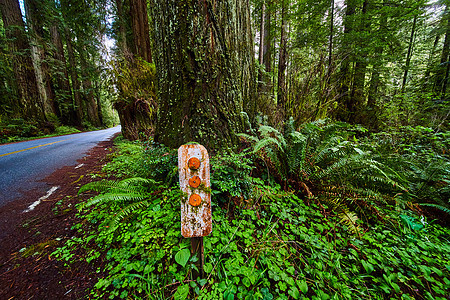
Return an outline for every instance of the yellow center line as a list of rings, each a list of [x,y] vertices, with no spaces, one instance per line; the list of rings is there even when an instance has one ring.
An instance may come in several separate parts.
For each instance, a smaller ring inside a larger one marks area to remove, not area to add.
[[[24,149],[8,153],[0,155],[0,157],[6,156],[9,155],[18,153],[29,150],[34,149],[41,147],[50,145],[65,141],[72,139],[74,138],[69,138],[71,139],[67,139],[50,143],[40,145]]]

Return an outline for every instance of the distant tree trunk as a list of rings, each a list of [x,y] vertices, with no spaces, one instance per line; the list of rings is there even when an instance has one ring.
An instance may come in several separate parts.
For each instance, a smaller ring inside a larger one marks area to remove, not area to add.
[[[347,109],[350,113],[350,118],[347,120],[353,123],[364,123],[368,119],[362,114],[365,110],[364,106],[365,102],[365,95],[364,91],[367,66],[367,58],[368,52],[364,44],[366,42],[365,37],[358,39],[359,54],[355,58],[354,75],[352,88],[350,98]],[[369,0],[364,0],[363,2],[360,21],[361,20],[358,30],[361,33],[369,34],[371,22],[369,14],[370,5]]]
[[[260,66],[264,65],[264,52],[263,50],[265,46],[265,29],[266,9],[266,5],[264,1],[262,4],[261,10],[261,14],[260,35],[259,52],[258,59]],[[263,72],[259,70],[258,76],[258,80],[260,88],[261,89],[263,77]]]
[[[281,31],[280,46],[279,51],[278,74],[277,104],[280,120],[282,123],[286,115],[286,103],[287,99],[286,86],[286,78],[287,56],[287,5],[286,0],[282,0],[282,10],[281,14],[282,20]]]
[[[408,72],[410,67],[410,63],[412,55],[414,41],[416,26],[418,16],[417,13],[414,17],[409,42],[406,60],[405,64],[405,68],[403,78],[401,90],[401,93],[404,93],[408,75]]]
[[[242,24],[247,18],[240,18],[239,14],[249,16],[249,5],[247,1],[233,1],[229,0],[217,1],[200,0],[202,1],[153,0],[151,3],[152,19],[154,23],[155,43],[159,45],[154,54],[157,71],[159,98],[159,110],[155,137],[156,141],[172,147],[177,147],[189,141],[199,142],[210,150],[235,146],[239,141],[235,134],[243,130],[240,114],[243,107],[243,85],[249,85],[250,78],[242,69],[253,58],[247,58],[242,65],[242,59],[253,55],[252,45],[241,45],[240,37],[248,35],[249,24]]]
[[[440,64],[436,73],[436,78],[434,90],[435,94],[443,97],[446,90],[446,86],[448,79],[449,58],[450,50],[450,13],[447,7],[444,16],[446,23],[446,30],[443,47],[441,54]]]
[[[429,90],[430,86],[433,86],[433,83],[431,81],[430,77],[431,71],[433,67],[433,59],[435,55],[436,49],[440,39],[440,35],[438,34],[437,34],[434,41],[432,48],[431,48],[428,60],[427,65],[426,71],[424,77],[423,89],[425,90]]]
[[[6,29],[6,36],[9,41],[9,48],[13,59],[12,63],[18,91],[18,104],[14,110],[18,113],[27,118],[35,120],[44,119],[44,114],[43,105],[39,98],[39,94],[37,81],[30,53],[31,48],[25,32],[25,28],[18,0],[0,0],[0,11],[2,15],[3,24]]]
[[[90,68],[87,61],[84,53],[88,52],[84,47],[80,55],[80,59],[83,77],[82,78],[83,92],[85,108],[86,108],[88,121],[95,127],[100,127],[101,123],[99,117],[99,113],[98,109],[97,102],[94,95],[94,89],[90,77],[89,70]]]
[[[348,108],[351,106],[351,96],[349,92],[352,78],[351,74],[350,63],[352,59],[353,54],[352,53],[354,45],[352,40],[350,36],[354,29],[354,21],[353,19],[356,12],[356,4],[357,4],[355,0],[346,0],[346,9],[343,21],[344,29],[343,41],[342,46],[342,54],[343,56],[339,73],[339,82],[338,93],[339,105],[337,113],[337,118],[343,121],[349,121],[351,117],[350,116],[351,114]]]
[[[272,50],[272,41],[273,39],[271,31],[271,22],[272,8],[273,4],[270,0],[266,8],[266,12],[264,18],[264,32],[262,33],[264,38],[264,42],[262,50],[263,61],[265,67],[265,71],[269,73],[272,72],[272,60],[273,62],[272,55],[273,51]],[[264,79],[264,83],[266,87],[264,92],[268,92],[272,90],[272,86],[271,77]]]
[[[132,24],[133,38],[133,42],[132,53],[142,58],[146,61],[152,63],[152,55],[150,45],[149,27],[148,20],[147,9],[147,5],[145,0],[130,0],[130,13]]]
[[[59,29],[57,18],[54,18],[49,28],[51,39],[53,49],[52,49],[54,61],[51,68],[52,74],[52,85],[55,93],[54,98],[54,103],[57,115],[63,124],[70,125],[79,125],[79,122],[75,122],[76,116],[74,109],[72,94],[70,86],[66,60],[62,41]]]
[[[118,33],[119,37],[119,48],[124,59],[120,68],[124,68],[133,71],[130,73],[141,73],[143,64],[138,60],[142,60],[148,63],[152,63],[152,57],[146,1],[142,0],[116,0],[117,16],[119,27]],[[154,131],[155,115],[152,111],[154,110],[153,104],[148,97],[141,97],[137,95],[129,95],[122,89],[126,84],[119,83],[119,93],[117,102],[114,105],[118,113],[121,123],[123,136],[130,140],[134,140],[148,136]],[[127,35],[127,28],[131,29],[132,35]],[[118,80],[124,80],[123,76]]]
[[[71,119],[72,117],[71,124],[81,126],[83,118],[83,110],[81,94],[81,90],[80,83],[78,78],[77,65],[74,51],[72,43],[72,39],[70,30],[66,27],[64,27],[67,51],[68,55],[69,63],[69,72],[71,80],[72,86],[72,90],[74,102],[74,107],[72,106],[69,108],[71,113]]]
[[[327,85],[330,83],[332,66],[332,55],[333,45],[334,25],[334,0],[331,0],[330,15],[330,32],[329,36],[328,55],[328,59],[327,78]]]
[[[117,16],[119,28],[119,32],[118,36],[119,36],[118,40],[119,48],[124,56],[125,57],[127,57],[128,49],[127,41],[126,26],[126,22],[124,13],[123,0],[116,0]]]

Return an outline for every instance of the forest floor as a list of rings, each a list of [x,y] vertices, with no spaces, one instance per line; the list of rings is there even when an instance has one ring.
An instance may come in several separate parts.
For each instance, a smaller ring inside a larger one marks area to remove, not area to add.
[[[29,191],[23,198],[8,204],[0,208],[0,299],[77,299],[84,298],[102,274],[96,270],[100,267],[85,262],[68,265],[51,257],[52,252],[70,238],[77,235],[76,230],[72,229],[73,225],[80,221],[76,217],[75,205],[89,196],[77,196],[77,192],[81,186],[93,180],[101,174],[103,165],[110,160],[108,155],[114,151],[113,138],[108,141],[102,142],[88,152],[86,156],[78,161],[80,167],[70,166],[61,168],[43,180],[51,186],[59,187],[54,193],[30,212],[22,212],[32,203],[42,196],[35,191]],[[83,249],[77,249],[81,253]]]

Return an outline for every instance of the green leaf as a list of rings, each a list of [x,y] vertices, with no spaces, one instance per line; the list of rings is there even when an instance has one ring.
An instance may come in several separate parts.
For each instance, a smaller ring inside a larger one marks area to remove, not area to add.
[[[187,248],[180,250],[175,256],[175,261],[182,266],[185,267],[190,257],[190,252]]]
[[[203,267],[205,273],[210,273],[212,271],[213,267],[211,263],[206,263]]]
[[[374,269],[373,265],[370,263],[363,260],[361,262],[364,268],[369,275]]]
[[[298,287],[293,286],[289,289],[288,294],[291,295],[294,299],[298,299],[300,298],[300,294],[298,289],[296,288]]]
[[[200,286],[204,286],[207,282],[207,279],[200,279],[199,281],[198,279],[198,283]]]
[[[308,291],[308,286],[306,282],[307,281],[300,280],[302,281],[297,281],[297,284],[300,290],[303,294],[306,294]]]
[[[180,285],[177,289],[176,293],[174,295],[174,300],[182,300],[186,299],[189,293],[189,285]]]

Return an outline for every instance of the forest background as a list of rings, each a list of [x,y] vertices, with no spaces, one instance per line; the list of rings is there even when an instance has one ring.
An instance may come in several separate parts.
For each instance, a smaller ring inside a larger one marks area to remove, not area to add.
[[[0,136],[3,143],[71,128],[86,129],[122,124],[123,139],[118,139],[118,152],[97,176],[114,181],[95,181],[79,191],[100,194],[78,205],[80,222],[73,227],[78,236],[64,238],[64,244],[51,254],[69,267],[72,260],[93,263],[101,274],[91,295],[97,298],[123,298],[274,299],[329,299],[356,298],[447,299],[450,290],[448,229],[450,164],[448,157],[450,108],[447,87],[450,68],[450,3],[446,0],[431,1],[413,0],[188,1],[136,0],[70,1],[0,0],[2,19],[0,26]],[[179,206],[180,194],[176,181],[176,154],[173,149],[191,140],[205,144],[212,156],[213,233],[205,242],[205,252],[209,260],[202,268],[206,278],[193,278],[198,258],[190,254],[186,240],[180,237]],[[61,199],[55,207],[55,213],[73,209]]]
[[[247,112],[253,123],[257,115],[268,117],[271,124],[277,125],[292,116],[297,124],[327,118],[359,124],[376,131],[419,125],[439,130],[439,126],[447,125],[448,109],[447,86],[449,69],[450,29],[447,1],[311,1],[246,1],[240,8],[241,15],[232,15],[240,25],[241,48],[234,50],[246,74],[233,73],[235,77],[248,77],[245,86],[239,86],[244,92],[242,110]],[[0,60],[0,116],[2,141],[17,135],[33,135],[54,130],[55,126],[64,125],[82,128],[108,126],[117,123],[111,105],[117,110],[126,138],[137,139],[140,133],[154,133],[158,104],[155,87],[158,78],[152,57],[160,51],[169,51],[166,42],[156,32],[160,7],[141,1],[27,1],[3,0],[1,4],[2,20],[0,24],[1,53]],[[150,7],[155,14],[152,20]]]

